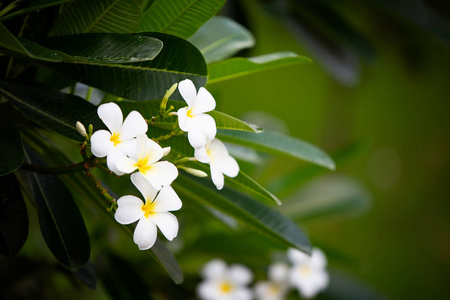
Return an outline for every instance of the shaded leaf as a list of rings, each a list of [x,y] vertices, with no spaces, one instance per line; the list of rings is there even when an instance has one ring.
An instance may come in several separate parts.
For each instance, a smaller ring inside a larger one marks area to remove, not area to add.
[[[306,235],[290,220],[278,212],[273,210],[253,199],[229,188],[225,186],[223,190],[218,191],[209,179],[202,179],[191,176],[184,173],[181,173],[173,184],[173,186],[183,199],[188,199],[199,202],[201,204],[213,207],[250,226],[287,246],[296,248],[307,253],[311,253],[311,245]]]
[[[158,56],[151,61],[117,64],[112,63],[102,66],[82,64],[71,64],[67,63],[55,64],[47,64],[47,66],[53,68],[66,75],[78,81],[97,88],[114,95],[128,99],[137,100],[141,100],[162,99],[166,91],[175,83],[188,78],[193,81],[198,88],[206,83],[207,69],[206,64],[201,53],[190,43],[182,39],[162,33],[140,33],[139,36],[148,37],[153,37],[162,41],[164,46]]]
[[[24,154],[23,150],[22,143],[19,132],[16,126],[13,116],[15,112],[14,109],[10,103],[0,103],[0,175],[7,174],[15,170],[21,166],[24,160]]]
[[[235,54],[239,51],[254,46],[255,42],[253,35],[245,28],[228,17],[216,16],[203,25],[195,34],[188,39],[193,44],[201,51],[204,56],[207,63],[210,63],[222,60]]]
[[[209,75],[208,84],[211,84],[244,76],[259,72],[266,71],[276,68],[288,66],[296,64],[311,62],[311,59],[296,54],[291,52],[278,52],[276,53],[269,54],[251,58],[233,58],[213,64],[209,68]]]
[[[92,289],[96,289],[97,285],[97,278],[96,271],[94,265],[90,262],[89,261],[86,265],[79,269],[75,271],[74,270],[74,275],[84,284],[88,287]]]
[[[170,1],[162,0],[155,0],[149,8],[143,13],[142,20],[139,30],[142,31],[154,31],[161,32],[177,36],[183,38],[188,38],[198,30],[203,24],[217,13],[221,9],[225,2],[225,0],[174,0]]]
[[[33,173],[34,182],[32,182],[33,188],[34,198],[36,202],[40,226],[43,237],[47,245],[54,256],[63,266],[72,271],[76,270],[82,267],[89,261],[90,251],[90,244],[88,234],[81,214],[70,193],[57,176],[48,174]],[[27,151],[28,158],[31,164],[42,165],[45,163],[33,151]]]
[[[0,255],[7,256],[14,256],[21,250],[27,238],[28,232],[28,217],[26,208],[23,197],[20,190],[18,181],[13,174],[8,174],[0,177]]]
[[[0,81],[0,94],[2,94],[31,119],[42,126],[57,132],[69,138],[80,141],[84,141],[84,138],[77,131],[75,127],[77,120],[84,124],[87,129],[88,124],[93,124],[95,130],[106,127],[97,115],[97,108],[93,105],[78,96],[63,93],[49,89],[42,85],[34,84],[27,84],[10,81]]]
[[[262,151],[278,155],[305,160],[327,168],[333,170],[335,169],[335,165],[332,159],[324,152],[315,146],[299,139],[274,132],[269,131],[265,131],[257,134],[248,132],[240,131],[225,130],[218,130],[217,137],[222,140],[228,142],[250,147]]]
[[[65,3],[71,2],[76,0],[37,0],[22,9],[16,11],[0,18],[0,21],[5,21],[3,20],[9,19],[18,15],[24,14],[26,13],[35,11]]]
[[[134,0],[79,0],[66,6],[61,13],[55,26],[50,33],[51,36],[72,34],[94,32],[125,33],[130,33],[135,31],[139,24],[141,17],[139,8]]]

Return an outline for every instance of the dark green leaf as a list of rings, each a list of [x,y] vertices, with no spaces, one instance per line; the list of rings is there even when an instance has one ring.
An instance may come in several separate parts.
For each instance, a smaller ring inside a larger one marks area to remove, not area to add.
[[[209,179],[202,179],[181,173],[173,184],[173,186],[180,195],[182,199],[196,201],[204,205],[211,206],[234,218],[247,224],[255,229],[260,231],[290,247],[295,247],[307,253],[311,253],[311,245],[306,235],[291,221],[278,212],[274,211],[255,200],[225,186],[222,191],[218,191]]]
[[[58,177],[54,175],[33,173],[33,188],[34,196],[37,206],[40,227],[44,239],[48,247],[55,257],[63,266],[72,271],[76,270],[82,267],[89,261],[90,251],[90,244],[88,234],[81,214],[70,193]],[[37,165],[43,165],[44,162],[33,151],[27,151],[30,163]]]
[[[76,80],[97,88],[114,95],[128,99],[137,100],[141,100],[162,99],[166,91],[175,83],[187,78],[192,80],[197,87],[204,86],[206,82],[207,70],[206,64],[201,53],[193,45],[186,41],[177,37],[159,33],[140,33],[139,36],[152,37],[161,40],[165,45],[157,57],[151,61],[121,64],[115,64],[111,63],[105,66],[87,65],[79,63],[75,64],[64,63],[60,64],[47,64],[47,66],[55,69]]]
[[[203,25],[195,34],[188,39],[193,44],[201,51],[204,56],[207,63],[210,63],[222,60],[231,56],[241,50],[252,47],[254,46],[255,42],[253,35],[245,28],[231,19],[220,16],[216,16]]]
[[[54,6],[65,3],[74,1],[76,0],[38,0],[33,2],[29,5],[25,7],[24,8],[9,14],[0,18],[0,21],[5,21],[3,20],[9,19],[18,15],[24,14],[30,12],[40,10],[49,7]]]
[[[213,64],[209,67],[209,73],[208,84],[211,84],[248,75],[259,72],[266,71],[276,68],[288,66],[296,64],[311,62],[311,59],[296,54],[291,52],[279,52],[251,58],[244,58],[240,57],[236,58],[232,58],[224,61]]]
[[[174,35],[183,38],[188,38],[198,30],[203,24],[217,13],[225,3],[225,0],[174,0],[170,1],[162,0],[155,0],[147,11],[143,12],[142,21],[139,30],[142,31],[156,31]]]
[[[299,139],[274,132],[266,131],[259,133],[253,133],[241,131],[223,130],[218,130],[217,137],[222,140],[228,142],[246,146],[262,151],[274,154],[305,160],[327,168],[333,170],[335,169],[335,165],[332,159],[324,152],[315,146]]]
[[[19,252],[27,239],[28,231],[28,217],[26,207],[19,186],[18,182],[13,174],[10,174],[0,177],[0,255],[7,256],[14,256]]]
[[[97,283],[97,278],[95,269],[94,265],[90,262],[89,261],[86,265],[79,269],[75,271],[74,270],[74,275],[84,284],[90,288],[92,289],[96,289]]]
[[[0,81],[0,94],[2,94],[36,123],[72,139],[84,142],[84,138],[77,131],[75,126],[78,120],[86,126],[92,123],[95,129],[106,128],[97,115],[97,108],[93,105],[78,96],[71,95],[48,89],[44,86],[35,84],[24,84],[11,81]]]
[[[134,0],[79,0],[66,6],[60,15],[54,28],[50,33],[51,36],[94,32],[115,33],[130,33],[135,31],[139,24],[141,17],[139,8]]]
[[[23,163],[24,159],[24,155],[23,150],[22,143],[19,132],[15,124],[13,116],[15,112],[14,109],[10,103],[1,103],[0,107],[0,175],[7,174],[17,169]]]

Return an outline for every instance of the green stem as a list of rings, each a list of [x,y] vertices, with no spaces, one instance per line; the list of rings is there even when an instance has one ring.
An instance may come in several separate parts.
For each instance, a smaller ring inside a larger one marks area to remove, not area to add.
[[[155,142],[159,142],[160,141],[169,139],[175,136],[181,135],[184,132],[180,131],[173,131],[168,134],[164,135],[161,136],[156,138],[152,138]]]

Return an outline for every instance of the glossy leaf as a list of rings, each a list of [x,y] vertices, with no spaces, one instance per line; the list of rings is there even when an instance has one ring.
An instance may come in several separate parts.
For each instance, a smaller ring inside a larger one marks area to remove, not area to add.
[[[97,280],[96,271],[94,265],[90,262],[89,261],[86,265],[79,269],[75,271],[74,270],[74,275],[84,284],[88,287],[92,289],[96,289],[97,285]]]
[[[258,126],[245,122],[221,112],[213,110],[215,111],[207,112],[215,119],[217,128],[222,129],[238,130],[256,132],[260,132],[261,130]],[[160,106],[161,100],[151,100],[147,101],[135,102],[125,101],[121,101],[117,103],[121,108],[125,115],[134,110],[138,111],[147,119],[151,119],[152,116],[157,116],[160,111]],[[155,126],[168,129],[172,128],[173,124],[177,119],[173,117],[158,122],[154,124]],[[168,103],[168,107],[172,105],[175,111],[183,107],[187,106],[186,102],[169,100]]]
[[[202,25],[212,17],[221,9],[225,2],[225,0],[174,0],[170,1],[162,0],[155,0],[149,8],[143,13],[142,20],[139,30],[142,31],[154,31],[161,32],[177,36],[183,38],[187,38],[194,34]]]
[[[24,200],[20,190],[19,184],[13,173],[0,177],[0,255],[11,257],[16,255],[22,248],[28,236],[28,216]]]
[[[222,60],[231,56],[241,50],[253,47],[255,43],[254,36],[245,28],[228,17],[216,16],[203,25],[195,34],[188,39],[192,43],[201,51],[204,56],[207,63],[210,63]]]
[[[6,15],[0,18],[0,21],[3,21],[19,15],[25,14],[26,13],[35,11],[54,6],[74,1],[76,0],[38,0],[33,2],[25,7],[12,13]]]
[[[276,68],[298,64],[311,62],[311,59],[296,54],[291,52],[278,52],[276,53],[269,54],[251,58],[231,58],[227,60],[213,64],[209,68],[209,75],[208,84],[216,83],[248,75],[259,72],[267,71]]]
[[[77,120],[84,124],[87,129],[88,124],[93,124],[95,130],[106,127],[97,115],[97,108],[93,105],[81,98],[77,96],[66,94],[46,88],[45,86],[26,84],[10,81],[0,81],[0,93],[8,99],[12,104],[20,109],[28,117],[35,122],[47,128],[57,132],[69,138],[79,141],[84,141],[84,138],[77,131],[75,127]]]
[[[14,109],[10,103],[0,103],[0,175],[7,174],[17,169],[23,163],[24,159],[24,154],[23,150],[22,143],[19,132],[16,126],[13,116],[15,112]]]
[[[88,33],[84,34],[80,34],[52,37],[39,40],[39,44],[49,49],[56,50],[62,52],[69,57],[63,57],[63,61],[69,61],[75,63],[86,63],[87,60],[93,64],[122,63],[139,62],[151,60],[155,58],[161,50],[163,46],[161,41],[155,38],[146,36],[138,35],[119,34],[111,33]]]
[[[32,173],[32,181],[34,198],[36,202],[40,226],[43,237],[50,250],[57,260],[66,268],[73,271],[82,267],[89,261],[90,251],[90,246],[89,237],[82,216],[69,191],[57,176],[49,174],[37,173]],[[37,165],[43,165],[44,163],[33,151],[27,151],[30,163]]]
[[[204,86],[206,82],[207,70],[206,64],[201,53],[193,45],[186,41],[177,37],[159,33],[140,33],[139,36],[159,38],[163,43],[164,47],[156,58],[150,61],[122,64],[115,64],[111,63],[106,66],[62,63],[64,64],[47,64],[48,67],[54,68],[60,72],[76,80],[97,88],[109,93],[123,98],[135,100],[141,100],[162,99],[166,91],[175,83],[187,78],[191,79],[197,87]]]
[[[59,16],[57,23],[50,33],[51,36],[72,34],[93,32],[116,33],[130,33],[135,31],[139,24],[141,17],[139,8],[134,0],[79,0],[66,6]]]
[[[218,138],[224,141],[250,147],[262,151],[270,153],[308,161],[327,168],[333,170],[335,169],[335,165],[332,159],[324,152],[315,146],[299,139],[274,132],[266,131],[257,134],[241,131],[219,130],[217,134]]]
[[[203,205],[212,206],[217,209],[246,224],[276,240],[281,242],[290,247],[295,247],[307,253],[311,252],[311,246],[309,241],[305,234],[291,221],[278,212],[274,211],[255,200],[225,186],[223,190],[218,191],[209,179],[202,179],[191,176],[183,172],[172,185],[182,198],[198,202]]]

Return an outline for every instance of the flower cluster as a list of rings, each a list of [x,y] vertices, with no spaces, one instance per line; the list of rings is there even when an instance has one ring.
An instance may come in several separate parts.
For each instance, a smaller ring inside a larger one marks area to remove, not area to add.
[[[314,248],[311,257],[303,253],[296,249],[289,249],[287,254],[288,258],[292,265],[290,266],[284,263],[276,263],[270,266],[268,270],[268,280],[257,282],[252,289],[248,286],[251,282],[253,277],[249,269],[241,265],[233,265],[228,268],[223,260],[217,259],[213,260],[206,264],[202,271],[203,281],[197,286],[197,293],[200,299],[205,300],[248,300],[252,299],[263,300],[284,300],[292,288],[296,289],[302,298],[309,299],[314,297],[328,286],[329,278],[326,268],[327,259],[320,249]]]
[[[144,201],[135,196],[127,195],[118,199],[115,219],[121,224],[130,224],[138,221],[133,238],[140,250],[150,249],[155,243],[157,236],[157,227],[169,241],[174,239],[178,232],[178,222],[175,216],[169,212],[179,210],[183,204],[171,185],[178,175],[178,169],[173,163],[161,159],[171,151],[170,147],[162,148],[156,141],[147,137],[148,126],[147,122],[139,112],[133,110],[123,121],[123,115],[119,106],[114,103],[107,103],[99,106],[97,111],[100,118],[109,130],[98,130],[89,137],[81,123],[76,124],[77,130],[90,141],[90,145],[93,155],[100,158],[105,157],[108,168],[117,175],[131,174],[131,181],[142,194]],[[189,106],[180,109],[174,114],[178,116],[178,125],[181,130],[187,132],[189,143],[195,148],[195,159],[201,162],[210,164],[212,181],[218,189],[222,189],[224,185],[224,174],[234,178],[239,172],[239,167],[235,159],[230,156],[224,144],[215,137],[217,131],[215,120],[207,113],[215,108],[215,101],[211,94],[204,88],[200,88],[198,94],[193,83],[188,79],[178,83],[178,90]],[[174,91],[177,85],[173,85],[160,106],[165,107],[168,98]],[[203,172],[181,166],[184,169],[198,176],[207,175]],[[168,116],[167,112],[161,116]]]

